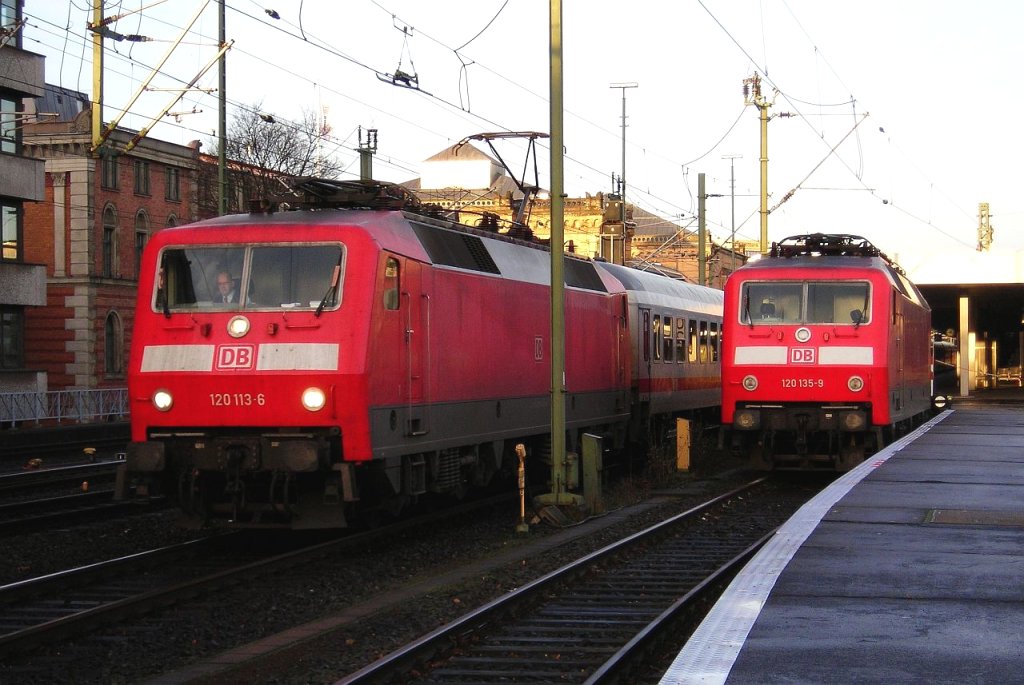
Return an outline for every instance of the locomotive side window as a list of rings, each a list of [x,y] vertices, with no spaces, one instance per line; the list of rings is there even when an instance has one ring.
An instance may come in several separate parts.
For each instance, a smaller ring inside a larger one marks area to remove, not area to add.
[[[676,318],[675,351],[675,358],[678,363],[682,363],[686,361],[685,343],[686,339],[686,320],[683,318]]]
[[[663,320],[664,359],[667,363],[673,361],[674,346],[672,317],[666,316]]]
[[[395,310],[399,309],[400,297],[399,298],[400,286],[400,265],[397,259],[390,257],[386,259],[383,292],[383,302],[385,310]]]
[[[653,325],[652,329],[653,335],[653,343],[654,361],[661,361],[662,351],[662,333],[661,316],[656,314],[653,318]]]

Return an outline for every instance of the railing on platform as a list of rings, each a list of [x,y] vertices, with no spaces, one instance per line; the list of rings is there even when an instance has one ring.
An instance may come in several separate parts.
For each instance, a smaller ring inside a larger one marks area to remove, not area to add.
[[[127,388],[104,388],[100,389],[76,389],[56,391],[0,393],[0,425],[12,427],[25,422],[39,423],[48,422],[89,422],[128,419]]]

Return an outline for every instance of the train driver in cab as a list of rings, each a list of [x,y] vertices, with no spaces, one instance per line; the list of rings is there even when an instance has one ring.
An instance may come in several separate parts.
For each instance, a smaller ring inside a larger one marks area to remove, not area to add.
[[[228,271],[224,270],[217,273],[217,282],[218,294],[214,303],[221,303],[225,304],[238,302],[238,294],[236,289],[235,282]]]

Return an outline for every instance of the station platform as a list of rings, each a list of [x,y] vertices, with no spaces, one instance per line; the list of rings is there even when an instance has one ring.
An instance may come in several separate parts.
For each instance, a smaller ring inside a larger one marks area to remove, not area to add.
[[[1006,683],[1024,680],[1024,405],[960,402],[838,479],[794,515],[739,573],[661,679],[663,685],[686,683]]]

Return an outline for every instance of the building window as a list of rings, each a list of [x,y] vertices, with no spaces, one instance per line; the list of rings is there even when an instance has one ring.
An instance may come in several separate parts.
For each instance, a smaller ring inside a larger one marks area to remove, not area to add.
[[[9,260],[22,261],[22,242],[20,214],[16,205],[1,204],[0,209],[0,222],[2,222],[2,259]]]
[[[6,28],[10,29],[20,18],[20,13],[18,9],[18,0],[2,0],[0,3],[0,27]],[[20,36],[21,31],[18,31],[19,40],[16,47],[21,47]]]
[[[104,146],[100,150],[102,175],[101,184],[104,189],[115,190],[119,188],[119,156]]]
[[[166,227],[173,227],[177,225],[177,219],[175,215],[172,214],[167,217]]]
[[[110,311],[106,317],[104,333],[105,376],[109,378],[122,377],[124,372],[123,363],[123,340],[121,320],[116,312]]]
[[[19,137],[18,114],[19,106],[18,101],[4,97],[0,99],[0,152],[14,154],[19,152]]]
[[[103,216],[103,232],[102,255],[103,259],[102,270],[103,277],[109,278],[114,276],[114,271],[116,252],[116,237],[117,219],[115,210],[112,206],[108,206],[104,209]]]
[[[144,160],[134,160],[134,191],[136,195],[150,196],[149,162]]]
[[[23,310],[18,307],[0,307],[0,368],[7,369],[21,369],[24,365],[24,329]]]
[[[135,223],[135,272],[137,278],[141,271],[141,267],[142,255],[148,238],[149,228],[149,222],[145,211],[141,210],[136,214]]]
[[[165,199],[169,201],[180,201],[180,187],[179,168],[169,166],[165,168]]]

